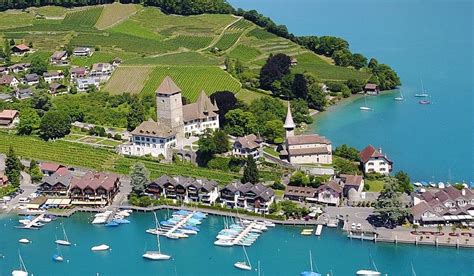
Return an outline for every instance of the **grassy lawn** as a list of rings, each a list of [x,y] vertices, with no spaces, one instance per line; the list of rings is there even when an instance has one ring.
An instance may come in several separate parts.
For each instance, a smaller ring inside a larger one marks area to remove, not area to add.
[[[236,95],[236,98],[248,104],[252,103],[255,100],[265,96],[269,95],[269,94],[262,92],[261,93],[259,92],[254,91],[245,89],[241,89]]]
[[[65,137],[64,138],[64,139],[69,140],[79,140],[85,137],[84,135],[78,134],[70,134]]]
[[[11,185],[5,185],[7,186],[0,187],[0,198],[2,198],[2,197],[12,193],[17,189]]]
[[[32,23],[34,19],[34,15],[30,13],[22,13],[10,11],[8,12],[1,12],[0,15],[0,29],[5,29],[15,27],[19,27],[28,25]]]
[[[108,146],[112,146],[114,147],[119,145],[123,143],[120,141],[118,141],[110,139],[106,139],[106,140],[101,141],[96,144]]]
[[[365,180],[365,183],[369,185],[370,187],[369,192],[379,192],[383,189],[384,183],[383,181],[379,180]]]
[[[265,147],[264,146],[263,151],[266,153],[270,155],[275,157],[279,157],[279,153],[272,148],[270,147]]]
[[[284,190],[274,190],[275,193],[275,197],[279,199],[282,199],[284,195]]]

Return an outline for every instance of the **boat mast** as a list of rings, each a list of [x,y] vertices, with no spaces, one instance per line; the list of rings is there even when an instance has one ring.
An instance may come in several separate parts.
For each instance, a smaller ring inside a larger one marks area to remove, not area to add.
[[[64,236],[66,241],[69,242],[65,229],[63,223],[61,223],[62,228]]]
[[[156,233],[157,239],[158,253],[162,254],[161,253],[161,248],[160,243],[159,234],[158,232]],[[158,222],[157,217],[155,212],[154,211],[155,225],[157,232],[158,230]]]
[[[20,270],[25,271],[23,272],[27,272],[27,270],[21,255],[19,249],[18,251],[20,263]]]
[[[250,267],[251,267],[251,264],[249,258],[247,254],[244,246],[242,244],[242,248],[243,248],[246,259],[247,262]]]
[[[311,250],[309,250],[310,265],[310,271],[313,272],[315,272],[313,270],[312,257]]]

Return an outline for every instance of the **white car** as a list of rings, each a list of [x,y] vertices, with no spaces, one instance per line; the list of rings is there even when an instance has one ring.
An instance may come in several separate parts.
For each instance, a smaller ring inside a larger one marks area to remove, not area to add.
[[[357,229],[356,228],[356,224],[354,223],[352,223],[351,228],[353,230]]]
[[[361,230],[361,223],[358,223],[356,227],[357,230]]]

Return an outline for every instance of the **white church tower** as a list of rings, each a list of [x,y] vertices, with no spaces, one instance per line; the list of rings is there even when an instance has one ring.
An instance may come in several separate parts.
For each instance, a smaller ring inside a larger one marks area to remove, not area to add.
[[[284,128],[286,131],[286,138],[293,136],[294,136],[294,131],[296,127],[296,126],[293,120],[291,112],[290,102],[288,102],[288,107],[286,119],[284,124]]]

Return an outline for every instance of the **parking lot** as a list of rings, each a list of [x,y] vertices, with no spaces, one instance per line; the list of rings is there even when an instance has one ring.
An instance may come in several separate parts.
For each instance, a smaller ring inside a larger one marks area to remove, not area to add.
[[[343,219],[345,222],[346,220],[349,222],[344,224],[346,229],[351,227],[352,223],[356,225],[360,224],[361,228],[360,230],[365,231],[369,231],[373,230],[373,226],[368,222],[367,218],[373,214],[373,207],[326,207],[325,212],[332,218],[338,217]]]

